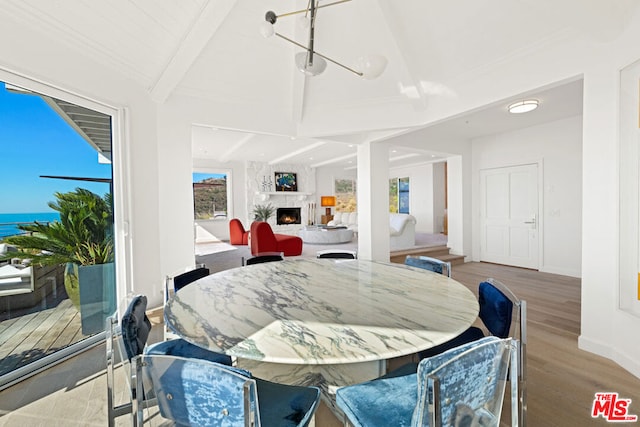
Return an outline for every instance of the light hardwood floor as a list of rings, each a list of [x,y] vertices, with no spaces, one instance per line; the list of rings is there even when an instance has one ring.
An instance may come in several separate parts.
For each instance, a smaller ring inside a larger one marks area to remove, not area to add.
[[[610,425],[603,418],[593,419],[590,414],[596,392],[618,392],[620,397],[632,399],[630,410],[632,414],[640,415],[640,380],[608,359],[578,349],[578,337],[580,333],[580,279],[517,268],[484,263],[468,263],[453,267],[453,278],[464,284],[477,293],[477,284],[489,276],[501,281],[520,297],[527,301],[528,315],[527,381],[528,425],[533,427],[568,426],[595,426]]]
[[[580,279],[543,273],[534,271],[483,263],[469,263],[453,266],[453,278],[477,292],[478,283],[491,276],[505,283],[521,298],[528,301],[528,427],[571,427],[611,425],[601,418],[592,419],[590,415],[595,393],[605,391],[617,392],[623,398],[632,399],[630,413],[640,415],[640,380],[609,360],[578,349],[577,341],[580,330]],[[106,386],[104,378],[104,346],[99,346],[93,350],[66,362],[0,393],[0,425],[41,426],[61,425],[68,426],[106,425]],[[316,427],[330,427],[343,425],[326,408],[321,407],[317,415]],[[128,418],[120,417],[117,425],[127,425]],[[151,425],[167,425],[156,419],[151,418]]]

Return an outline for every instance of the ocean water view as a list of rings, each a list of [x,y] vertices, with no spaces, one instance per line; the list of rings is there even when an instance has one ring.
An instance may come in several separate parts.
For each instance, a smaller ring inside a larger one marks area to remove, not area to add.
[[[42,212],[40,213],[0,213],[0,239],[9,236],[16,235],[21,233],[17,226],[19,224],[39,222],[50,222],[59,220],[59,212]]]

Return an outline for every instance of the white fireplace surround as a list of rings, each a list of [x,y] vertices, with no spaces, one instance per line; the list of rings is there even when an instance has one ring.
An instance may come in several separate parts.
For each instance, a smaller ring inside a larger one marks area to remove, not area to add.
[[[246,188],[248,205],[247,210],[249,217],[245,222],[249,225],[253,220],[252,211],[256,205],[270,204],[275,208],[301,208],[301,224],[277,225],[275,213],[268,221],[275,232],[285,234],[296,235],[301,228],[309,223],[311,205],[315,204],[316,178],[315,169],[307,166],[296,164],[285,164],[271,165],[261,162],[247,162],[246,169]],[[263,188],[263,180],[274,182],[275,172],[291,172],[296,173],[298,192],[275,192],[275,184],[270,188]]]

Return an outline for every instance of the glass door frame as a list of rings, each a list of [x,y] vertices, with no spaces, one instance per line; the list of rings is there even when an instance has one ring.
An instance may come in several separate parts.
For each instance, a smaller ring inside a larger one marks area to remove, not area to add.
[[[127,294],[132,275],[132,271],[130,259],[132,251],[129,231],[130,217],[129,176],[127,166],[129,157],[125,142],[128,137],[128,109],[120,107],[116,107],[60,88],[7,69],[0,67],[0,81],[8,83],[38,93],[79,105],[111,116],[112,154],[112,194],[114,201],[114,234],[116,275],[116,301],[120,302]],[[4,389],[53,366],[78,354],[104,342],[105,333],[101,332],[37,360],[0,377],[0,390]]]

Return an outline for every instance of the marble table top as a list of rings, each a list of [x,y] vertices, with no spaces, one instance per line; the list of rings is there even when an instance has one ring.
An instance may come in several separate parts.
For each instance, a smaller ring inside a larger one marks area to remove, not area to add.
[[[165,320],[171,329],[186,340],[202,347],[240,358],[276,363],[315,365],[352,363],[387,359],[413,353],[445,342],[466,330],[477,318],[479,307],[474,294],[463,285],[447,277],[424,270],[397,264],[361,260],[296,259],[241,267],[213,274],[183,288],[165,306]]]

